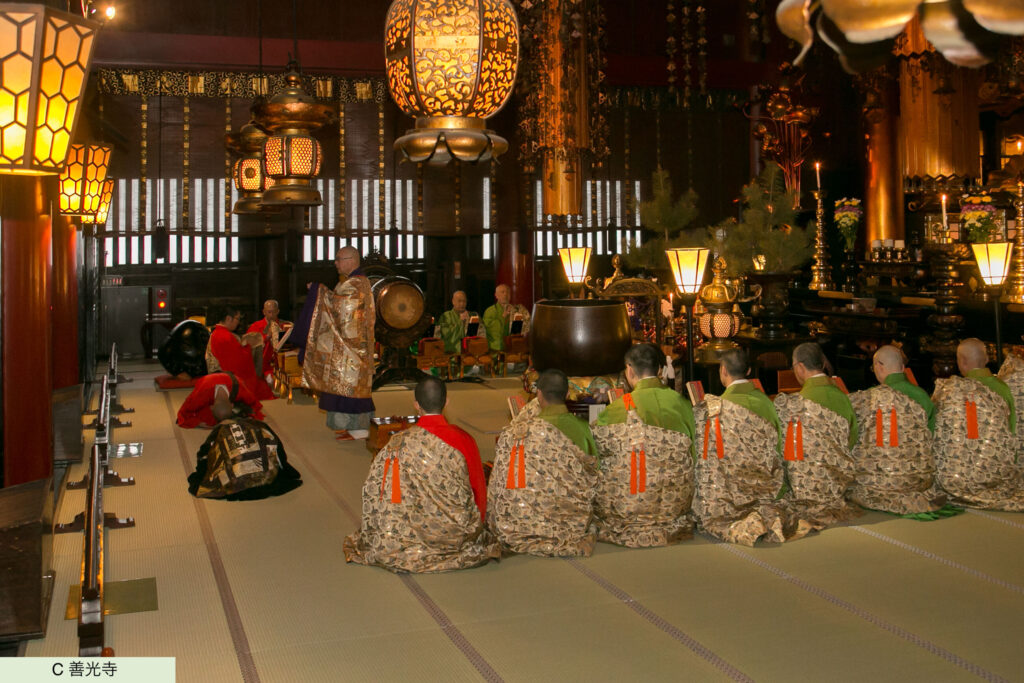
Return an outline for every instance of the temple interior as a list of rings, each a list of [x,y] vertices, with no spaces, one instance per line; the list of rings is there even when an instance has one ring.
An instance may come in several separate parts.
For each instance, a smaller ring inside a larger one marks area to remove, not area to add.
[[[368,0],[221,1],[44,0],[0,3],[0,680],[9,658],[170,657],[179,681],[490,680],[1016,680],[1024,678],[1019,635],[1024,603],[1024,516],[983,505],[927,522],[872,509],[791,542],[738,546],[701,531],[678,545],[636,549],[599,541],[590,556],[554,558],[510,553],[475,568],[434,573],[395,572],[346,561],[342,539],[359,529],[377,451],[416,422],[413,387],[426,376],[445,381],[447,421],[472,435],[487,472],[499,458],[498,439],[548,369],[566,373],[569,412],[589,421],[631,386],[623,354],[649,343],[664,357],[662,382],[695,406],[727,390],[722,357],[741,348],[758,388],[770,397],[802,392],[794,349],[812,342],[824,352],[830,384],[851,396],[879,385],[876,350],[897,348],[908,380],[929,394],[965,372],[958,344],[976,338],[985,358],[971,372],[1024,373],[1024,9],[1010,0]],[[297,490],[257,500],[222,501],[190,495],[189,482],[211,430],[182,427],[179,411],[217,361],[212,335],[231,318],[262,392],[263,416],[303,479]],[[332,409],[310,368],[334,352],[316,336],[320,301],[364,275],[370,302],[360,401],[373,400],[370,425],[334,425]]]

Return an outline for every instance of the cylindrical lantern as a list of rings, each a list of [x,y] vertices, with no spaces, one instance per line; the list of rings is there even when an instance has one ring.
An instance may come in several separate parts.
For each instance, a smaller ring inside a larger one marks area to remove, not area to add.
[[[90,214],[95,215],[98,210],[109,166],[112,149],[109,145],[94,143],[87,144],[79,143],[72,143],[58,180],[59,198],[59,211],[62,215],[79,216]]]
[[[485,127],[484,120],[499,112],[510,96],[516,78],[519,56],[519,25],[515,11],[509,0],[394,0],[388,11],[385,29],[385,55],[389,89],[396,104],[408,115],[416,119],[415,128],[394,142],[394,147],[414,162],[446,163],[453,157],[462,161],[479,161],[498,156],[508,149],[507,141]]]
[[[704,309],[697,320],[701,334],[708,340],[697,352],[703,361],[710,362],[716,360],[725,351],[738,346],[730,339],[739,332],[741,316],[733,310],[738,291],[726,282],[726,262],[720,256],[714,260],[712,268],[714,275],[712,281],[700,291],[700,300]]]
[[[268,177],[265,172],[263,158],[263,149],[268,136],[258,126],[252,119],[236,133],[226,135],[226,146],[233,152],[241,157],[233,164],[232,173],[234,185],[240,196],[233,208],[234,214],[255,214],[265,210],[262,203],[263,194],[267,187]]]
[[[580,284],[585,281],[587,269],[592,251],[590,247],[565,247],[558,250],[567,279],[571,284]]]
[[[64,163],[73,137],[91,60],[93,44],[98,25],[79,16],[36,4],[0,3],[0,112],[0,174],[57,174]]]
[[[114,179],[108,178],[103,183],[101,192],[95,210],[96,211],[81,214],[81,223],[86,224],[104,225],[106,224],[112,199],[114,183]]]
[[[977,262],[982,279],[987,286],[1002,286],[1008,274],[1012,253],[1012,242],[995,242],[993,243],[976,243],[971,245]]]
[[[258,116],[261,126],[270,132],[263,146],[264,171],[269,178],[266,182],[268,186],[262,197],[261,206],[318,206],[322,204],[320,193],[312,186],[312,180],[319,172],[322,153],[320,143],[311,136],[309,132],[325,125],[333,115],[332,107],[317,102],[304,91],[300,74],[291,69],[285,76],[286,86],[260,109]]]

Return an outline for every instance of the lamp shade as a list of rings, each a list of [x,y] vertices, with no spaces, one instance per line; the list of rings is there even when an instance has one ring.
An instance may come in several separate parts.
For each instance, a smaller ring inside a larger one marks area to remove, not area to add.
[[[266,189],[265,182],[266,177],[263,171],[263,164],[261,159],[257,157],[246,157],[235,162],[233,169],[233,179],[235,187],[239,192],[261,192]]]
[[[585,281],[588,266],[592,251],[590,247],[565,247],[558,250],[567,279],[572,284],[581,284]]]
[[[671,267],[676,286],[684,294],[698,294],[703,282],[704,274],[710,253],[709,249],[700,247],[698,248],[670,248],[665,252]]]
[[[98,211],[111,157],[112,148],[107,145],[92,143],[88,144],[72,143],[58,180],[59,198],[59,210],[62,215],[80,216],[88,214],[94,214]]]
[[[0,174],[57,174],[68,155],[90,66],[97,24],[75,15],[38,4],[0,3],[0,142]]]
[[[985,284],[992,286],[1002,286],[1007,276],[1012,254],[1012,242],[994,242],[992,243],[980,243],[972,244],[972,248],[980,270],[981,276]]]
[[[106,225],[112,199],[114,184],[114,179],[108,178],[103,182],[101,191],[95,211],[81,214],[81,222],[85,224]]]
[[[477,161],[499,155],[507,149],[507,141],[484,128],[484,120],[499,112],[511,95],[517,72],[519,57],[519,25],[515,10],[508,0],[395,0],[388,10],[385,28],[385,52],[387,79],[392,97],[403,112],[416,119],[416,127],[394,143],[410,160],[445,163],[453,157],[463,161]]]

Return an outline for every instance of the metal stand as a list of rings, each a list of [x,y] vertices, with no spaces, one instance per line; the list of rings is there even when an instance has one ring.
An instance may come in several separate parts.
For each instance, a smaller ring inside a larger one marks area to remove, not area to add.
[[[1001,320],[1000,297],[1000,288],[995,288],[996,291],[993,300],[995,323],[995,330],[997,357],[997,369],[1001,367],[1003,362],[1003,357],[1001,333]]]
[[[1016,218],[1016,232],[1014,240],[1013,255],[1014,260],[1012,270],[1007,282],[1007,298],[1010,303],[1024,304],[1024,180],[1018,179],[1017,185]]]
[[[694,360],[693,337],[693,308],[697,299],[697,295],[693,294],[681,294],[680,299],[686,309],[687,366],[688,372],[687,381],[694,381]]]
[[[825,238],[823,194],[819,188],[814,194],[817,202],[816,213],[816,219],[817,223],[815,236],[814,255],[814,263],[811,268],[812,274],[812,280],[809,286],[809,290],[829,290],[833,288],[828,261],[827,243]]]

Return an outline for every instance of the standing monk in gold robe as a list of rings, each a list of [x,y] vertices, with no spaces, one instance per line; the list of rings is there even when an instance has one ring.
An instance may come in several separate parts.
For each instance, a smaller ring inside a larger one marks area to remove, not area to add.
[[[339,438],[366,439],[374,407],[371,395],[374,367],[374,329],[376,314],[370,283],[360,268],[360,255],[356,249],[346,246],[337,251],[335,264],[342,281],[332,290],[321,284],[311,284],[303,310],[292,334],[293,341],[300,348],[299,359],[303,366],[302,385],[320,392],[319,407],[327,412],[327,427],[339,432]]]

